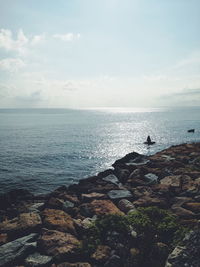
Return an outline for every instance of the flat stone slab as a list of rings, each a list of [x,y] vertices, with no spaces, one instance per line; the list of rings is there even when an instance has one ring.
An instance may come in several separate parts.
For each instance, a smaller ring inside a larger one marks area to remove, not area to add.
[[[118,199],[125,198],[129,198],[133,197],[131,192],[127,190],[112,190],[107,193],[110,199]]]
[[[33,233],[33,234],[28,235],[5,244],[1,246],[0,247],[0,266],[4,266],[4,265],[8,266],[12,266],[12,263],[17,262],[15,261],[23,259],[26,257],[36,249],[36,242],[33,242],[38,234]]]
[[[114,184],[119,185],[119,181],[117,177],[115,175],[111,174],[101,179],[103,180]]]

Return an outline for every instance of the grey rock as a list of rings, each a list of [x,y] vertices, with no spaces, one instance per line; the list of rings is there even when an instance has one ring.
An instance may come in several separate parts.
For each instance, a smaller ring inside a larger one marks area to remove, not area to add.
[[[44,202],[39,202],[41,203],[35,203],[28,208],[28,211],[31,212],[40,212],[43,206],[44,206]]]
[[[75,204],[74,206],[74,202],[73,204],[72,202],[67,200],[67,201],[64,202],[63,205],[62,209],[67,212],[74,208]]]
[[[131,192],[127,190],[112,190],[108,192],[108,195],[110,199],[114,199],[127,198],[131,198],[132,196]]]
[[[143,156],[139,156],[135,158],[136,159],[131,160],[125,164],[128,166],[141,166],[146,164],[150,161],[145,157]]]
[[[145,180],[148,180],[146,181],[150,183],[148,184],[153,184],[157,183],[158,179],[158,176],[152,173],[149,173],[145,175],[144,174]]]
[[[115,185],[119,185],[119,181],[117,177],[115,175],[111,174],[103,178],[102,179],[102,180],[115,184]]]
[[[29,255],[31,253],[35,251],[36,247],[36,242],[33,242],[38,234],[33,233],[33,234],[28,235],[5,244],[0,247],[0,266],[11,266],[12,263],[14,263],[19,260],[23,259]]]
[[[175,158],[168,155],[163,154],[163,155],[160,156],[165,159],[167,161],[171,161],[175,160]]]
[[[130,211],[130,210],[134,210],[135,208],[134,206],[129,200],[125,199],[121,199],[118,204],[118,208],[122,211],[126,213]]]
[[[28,267],[40,267],[49,266],[49,265],[51,262],[53,258],[51,256],[43,255],[42,255],[37,252],[35,252],[35,253],[28,256],[25,261],[25,265]]]

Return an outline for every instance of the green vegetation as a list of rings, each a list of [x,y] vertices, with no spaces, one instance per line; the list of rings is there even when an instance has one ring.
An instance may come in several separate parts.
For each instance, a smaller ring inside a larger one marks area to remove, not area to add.
[[[112,249],[116,249],[115,245],[120,243],[124,245],[124,250],[130,251],[131,248],[136,247],[140,252],[140,259],[146,259],[150,260],[155,254],[154,250],[157,243],[160,242],[166,244],[170,251],[177,243],[177,242],[183,238],[187,230],[179,224],[175,216],[171,213],[165,210],[154,207],[150,207],[146,208],[139,208],[135,211],[127,215],[108,215],[98,218],[89,228],[85,233],[82,250],[86,254],[91,255],[99,244],[112,246]],[[133,238],[131,235],[132,230],[136,231],[137,237]],[[155,256],[158,260],[158,255]],[[126,261],[131,260],[127,258]]]
[[[165,243],[169,245],[172,243],[174,238],[177,231],[182,232],[179,230],[183,228],[178,222],[176,218],[171,212],[155,207],[149,207],[147,208],[140,208],[136,211],[131,213],[127,216],[128,218],[129,224],[135,229],[138,234],[142,234],[147,237],[151,237],[151,239],[155,239],[159,242],[161,242]]]

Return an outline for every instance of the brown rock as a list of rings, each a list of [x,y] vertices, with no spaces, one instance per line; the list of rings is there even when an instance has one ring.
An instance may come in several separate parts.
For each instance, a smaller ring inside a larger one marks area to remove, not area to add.
[[[0,234],[0,245],[2,245],[8,242],[8,237],[6,233],[2,234]]]
[[[93,253],[91,257],[94,261],[95,259],[95,262],[100,263],[104,262],[110,257],[111,249],[111,248],[107,246],[99,245],[94,253]]]
[[[191,177],[187,175],[181,175],[180,182],[181,180],[181,188],[183,191],[188,190],[194,190],[195,188],[194,183]]]
[[[194,202],[190,203],[186,203],[184,206],[185,208],[190,210],[196,213],[200,213],[200,203]]]
[[[160,198],[147,196],[145,196],[138,199],[138,200],[133,202],[133,204],[137,207],[141,207],[156,206],[162,208],[166,208],[168,204],[167,204],[165,200]]]
[[[32,212],[30,213],[23,213],[21,214],[17,217],[13,219],[4,221],[0,224],[1,233],[2,232],[6,233],[5,232],[9,234],[15,233],[20,234],[26,232],[31,232],[36,230],[41,224],[41,219],[38,213],[34,213]]]
[[[172,209],[178,207],[182,207],[183,205],[184,204],[189,202],[193,202],[192,198],[186,197],[175,197],[173,200],[174,205],[173,203],[172,208]]]
[[[153,193],[152,189],[148,186],[139,186],[137,187],[132,189],[133,196],[136,198],[139,198],[145,196],[149,196]]]
[[[82,194],[82,197],[83,201],[89,201],[93,199],[101,199],[106,197],[106,195],[101,193],[93,192],[94,193],[86,194]]]
[[[73,234],[77,233],[76,232],[74,227],[74,223],[72,217],[63,211],[61,210],[49,209],[45,209],[42,214],[43,214],[44,217],[43,222],[45,226],[49,229],[53,229],[65,232],[69,232]]]
[[[75,255],[77,250],[80,245],[80,242],[72,235],[68,233],[61,232],[54,230],[44,230],[44,231],[38,240],[38,246],[42,253],[55,257],[58,259],[62,259],[66,257],[71,257]]]
[[[117,214],[122,215],[123,213],[117,208],[115,204],[113,204],[113,202],[109,200],[93,200],[90,204],[90,206],[94,214],[97,215],[113,214]]]
[[[152,190],[155,192],[157,192],[161,195],[168,196],[170,195],[169,189],[170,185],[162,184],[156,184],[152,186]]]
[[[195,216],[195,214],[191,211],[181,207],[172,207],[171,209],[173,213],[174,213],[179,217],[183,219],[193,219]]]
[[[180,182],[181,175],[178,175],[174,176],[166,176],[165,178],[161,179],[160,183],[166,185],[168,185],[172,187],[180,187],[181,183]]]

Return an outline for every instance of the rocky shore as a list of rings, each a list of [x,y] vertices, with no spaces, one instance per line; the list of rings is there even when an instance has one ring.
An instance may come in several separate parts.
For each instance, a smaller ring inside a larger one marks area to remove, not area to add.
[[[68,187],[62,186],[50,194],[36,196],[25,190],[14,190],[0,197],[0,266],[21,266],[81,267],[180,267],[184,266],[193,267],[200,267],[200,233],[199,229],[200,211],[200,143],[176,145],[150,156],[145,156],[134,152],[127,155],[113,164],[113,168],[100,173],[96,176],[90,177]]]

